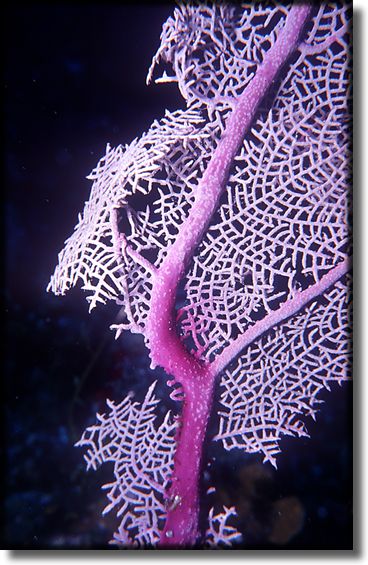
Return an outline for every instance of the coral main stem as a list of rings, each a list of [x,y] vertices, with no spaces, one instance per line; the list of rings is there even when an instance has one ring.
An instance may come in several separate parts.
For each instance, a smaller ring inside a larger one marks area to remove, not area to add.
[[[196,543],[198,536],[199,492],[198,487],[201,469],[203,443],[213,400],[213,393],[214,377],[208,369],[196,375],[196,380],[193,385],[184,387],[185,397],[178,434],[176,451],[174,461],[174,471],[167,494],[167,517],[164,530],[161,535],[160,546],[168,548],[182,548],[186,546],[191,547]]]
[[[226,124],[226,128],[199,184],[191,210],[176,239],[153,278],[150,309],[145,328],[145,335],[153,367],[159,365],[178,382],[183,386],[185,398],[171,484],[168,493],[167,521],[159,545],[181,547],[193,545],[198,535],[198,485],[202,447],[212,403],[214,377],[209,368],[188,352],[176,333],[175,320],[175,304],[178,286],[199,243],[217,208],[220,196],[226,187],[231,165],[255,116],[258,106],[280,69],[297,46],[303,28],[311,10],[310,5],[295,5],[291,10],[277,39],[266,55],[256,74],[236,101],[236,105]]]
[[[160,365],[171,374],[171,366],[176,359],[171,359],[169,348],[163,351],[163,344],[166,344],[168,337],[172,343],[177,340],[173,315],[178,286],[195,251],[217,208],[220,197],[226,186],[231,165],[255,116],[258,106],[281,68],[298,45],[298,40],[311,10],[311,5],[295,5],[291,9],[284,26],[273,46],[266,54],[263,62],[250,82],[236,101],[236,106],[227,121],[225,131],[207,167],[195,193],[195,200],[188,216],[183,224],[175,241],[169,249],[153,281],[150,310],[146,325],[145,333],[153,366]]]

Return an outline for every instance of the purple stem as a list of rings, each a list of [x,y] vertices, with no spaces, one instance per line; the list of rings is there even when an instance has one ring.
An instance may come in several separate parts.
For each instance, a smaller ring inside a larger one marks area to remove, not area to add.
[[[196,374],[191,385],[185,384],[184,389],[185,395],[177,441],[177,448],[175,453],[174,470],[171,480],[171,485],[167,492],[167,516],[165,526],[161,536],[160,547],[175,547],[192,546],[196,543],[198,536],[199,490],[198,486],[200,477],[203,443],[213,399],[214,376],[208,369]]]
[[[202,447],[213,399],[214,380],[217,373],[212,366],[199,361],[187,351],[176,332],[175,321],[175,303],[178,286],[193,255],[217,207],[221,194],[226,187],[230,167],[254,118],[258,106],[279,71],[290,55],[298,46],[299,37],[311,10],[311,5],[295,5],[291,9],[277,40],[265,56],[255,75],[236,102],[236,106],[227,121],[225,132],[218,145],[199,184],[191,210],[176,239],[159,268],[152,278],[153,285],[150,310],[145,329],[145,336],[149,346],[152,366],[160,365],[182,385],[184,392],[184,402],[180,429],[178,435],[171,485],[167,493],[167,519],[160,541],[160,547],[180,547],[193,545],[198,537],[198,516],[199,510],[198,491],[199,475],[202,457]]]

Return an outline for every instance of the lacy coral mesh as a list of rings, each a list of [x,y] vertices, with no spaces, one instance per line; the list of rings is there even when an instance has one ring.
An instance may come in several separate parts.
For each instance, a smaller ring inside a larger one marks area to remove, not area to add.
[[[351,341],[352,335],[350,277],[346,276],[321,298],[313,302],[306,309],[277,327],[270,330],[249,346],[233,367],[226,371],[221,380],[221,402],[223,409],[220,413],[219,431],[215,439],[221,440],[225,449],[240,448],[251,453],[262,452],[265,460],[276,466],[275,456],[279,451],[279,441],[283,435],[308,436],[302,420],[305,415],[315,418],[320,401],[317,397],[320,391],[335,382],[340,384],[350,376]]]
[[[272,108],[260,112],[237,157],[219,210],[201,244],[187,278],[186,287],[188,302],[181,311],[182,331],[200,355],[212,360],[217,353],[255,321],[291,297],[295,289],[303,289],[319,281],[324,274],[351,252],[348,216],[350,208],[350,154],[349,137],[350,117],[349,100],[351,75],[347,55],[347,30],[326,45],[322,43],[325,19],[333,21],[337,27],[343,17],[341,13],[326,16],[321,9],[315,18],[308,39],[310,47],[318,37],[320,41],[306,56],[303,47],[278,87]]]
[[[187,277],[185,306],[179,310],[180,333],[197,355],[211,359],[250,324],[288,298],[295,288],[304,288],[316,281],[348,252],[349,236],[346,218],[349,208],[349,110],[348,106],[350,78],[345,10],[326,4],[318,10],[306,33],[305,40],[286,74],[272,92],[272,107],[260,112],[237,157],[219,210],[201,244]],[[90,176],[93,181],[91,196],[72,236],[68,239],[49,287],[56,293],[63,293],[80,280],[92,308],[111,299],[117,299],[125,306],[126,320],[115,327],[119,333],[124,329],[143,332],[150,299],[151,264],[158,267],[189,211],[199,181],[222,133],[228,105],[217,100],[212,120],[208,118],[215,91],[234,103],[235,87],[244,88],[253,75],[250,69],[262,62],[262,53],[272,45],[286,14],[286,7],[271,9],[257,5],[241,10],[227,6],[180,6],[164,27],[161,46],[154,59],[150,75],[162,59],[170,63],[190,105],[188,110],[169,113],[140,139],[125,147],[110,148]],[[198,76],[203,78],[208,88],[208,96],[195,97]],[[217,58],[224,63],[221,72],[214,62]],[[193,40],[187,41],[186,33],[190,33]]]
[[[157,266],[161,263],[166,248],[174,240],[180,225],[187,214],[195,187],[213,148],[211,141],[213,125],[205,125],[202,117],[197,112],[190,110],[166,114],[160,122],[155,122],[147,133],[127,146],[119,146],[113,150],[108,144],[106,154],[89,176],[93,183],[90,197],[71,237],[66,240],[64,248],[59,255],[59,262],[48,288],[57,294],[63,294],[71,287],[81,282],[92,310],[97,304],[118,298],[124,304],[129,328],[138,331],[143,327],[150,296],[150,265],[143,255],[153,251],[153,264]],[[142,196],[138,202],[142,209],[135,209],[129,202],[133,196]]]
[[[233,105],[234,101],[253,77],[266,52],[275,42],[278,30],[282,27],[287,12],[286,7],[275,6],[272,11],[258,3],[250,6],[243,5],[240,9],[230,4],[215,4],[211,6],[195,3],[188,5],[183,3],[168,20],[164,26],[161,38],[161,45],[154,58],[148,76],[148,81],[152,80],[153,76],[158,73],[159,66],[164,66],[163,75],[155,80],[158,82],[177,81],[181,93],[190,105],[205,105],[211,112],[220,108]],[[167,66],[172,67],[173,74],[167,75]]]
[[[104,510],[104,514],[112,510],[122,517],[120,524],[111,542],[124,545],[136,545],[141,546],[154,545],[158,540],[165,513],[164,493],[172,470],[175,442],[176,424],[169,411],[159,426],[155,424],[156,417],[154,410],[159,401],[154,394],[155,382],[150,387],[141,405],[137,402],[132,402],[132,398],[129,394],[120,404],[108,400],[109,413],[102,415],[97,414],[98,423],[88,428],[76,445],[86,450],[85,459],[88,468],[96,469],[100,465],[110,461],[114,463],[114,482],[103,485],[102,489],[107,490],[108,505]]]
[[[302,291],[317,288],[313,301],[296,315],[263,332],[223,373],[221,384],[222,410],[217,438],[227,449],[240,448],[249,452],[260,452],[274,465],[282,435],[306,435],[302,417],[315,415],[319,404],[318,393],[333,382],[343,382],[349,374],[349,277],[340,280],[321,295],[319,283],[351,255],[350,230],[350,99],[351,67],[348,23],[349,11],[345,6],[325,3],[313,10],[313,16],[303,31],[301,42],[277,76],[258,108],[232,165],[216,212],[207,224],[177,289],[176,330],[187,350],[210,367],[228,351],[232,343],[274,312],[278,313]],[[48,288],[57,294],[64,294],[72,285],[81,284],[91,308],[114,299],[125,311],[125,320],[113,326],[118,335],[125,329],[148,336],[153,281],[190,213],[197,194],[206,199],[205,186],[200,183],[217,147],[226,137],[225,125],[241,94],[251,82],[284,27],[290,5],[246,5],[185,3],[177,8],[162,29],[161,44],[149,69],[148,82],[161,73],[157,82],[176,81],[187,103],[187,109],[167,113],[142,136],[126,146],[110,147],[89,177],[93,182],[91,195],[71,237],[66,241]],[[156,428],[153,408],[156,403],[151,386],[141,407],[128,396],[119,406],[109,402],[110,413],[99,417],[99,423],[87,430],[78,444],[87,448],[86,462],[91,468],[105,461],[114,461],[114,482],[106,486],[110,503],[105,511],[114,509],[122,519],[114,540],[123,544],[153,545],[158,539],[165,511],[163,494],[171,473],[175,428],[169,416]],[[233,510],[227,508],[223,514],[209,517],[212,540],[227,539],[238,534],[224,523]]]
[[[233,526],[228,523],[231,516],[237,517],[237,513],[235,507],[229,507],[224,506],[223,511],[214,515],[214,507],[210,509],[208,518],[209,526],[206,532],[206,546],[211,549],[222,549],[233,546],[236,543],[241,541],[242,537],[241,533]]]

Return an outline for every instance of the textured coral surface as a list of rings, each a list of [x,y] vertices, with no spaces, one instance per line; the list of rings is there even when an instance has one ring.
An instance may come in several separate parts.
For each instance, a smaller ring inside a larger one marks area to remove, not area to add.
[[[346,129],[341,128],[337,137],[335,124],[345,100],[343,95],[329,99],[321,95],[324,109],[322,116],[314,116],[312,92],[308,108],[301,103],[300,112],[307,111],[307,118],[298,122],[296,134],[284,108],[275,106],[275,114],[269,124],[261,115],[249,148],[239,155],[239,167],[232,174],[226,199],[221,203],[220,216],[214,221],[189,272],[178,314],[183,343],[196,352],[196,357],[212,360],[227,345],[269,312],[304,289],[318,282],[347,252],[347,234],[344,230],[346,207],[344,188],[346,155],[339,151],[346,143]],[[123,301],[128,318],[115,324],[119,333],[125,326],[135,331],[144,330],[148,314],[151,288],[150,279],[165,259],[166,249],[175,239],[192,203],[199,173],[211,156],[217,128],[223,128],[224,119],[229,111],[229,99],[236,91],[228,93],[216,85],[221,94],[218,116],[211,102],[206,108],[213,121],[203,120],[203,112],[200,108],[206,93],[193,93],[183,78],[181,89],[190,99],[197,96],[199,103],[194,109],[170,114],[145,137],[126,148],[109,149],[107,155],[93,174],[97,207],[87,205],[78,225],[86,237],[89,233],[97,241],[85,251],[77,251],[74,260],[85,266],[78,274],[91,294],[91,305],[116,296]],[[279,433],[305,433],[293,414],[314,414],[314,405],[309,402],[332,374],[338,380],[345,377],[345,351],[336,351],[336,343],[347,343],[346,335],[340,333],[344,316],[344,288],[338,284],[321,303],[317,303],[290,325],[264,337],[255,350],[249,349],[223,381],[220,432],[226,448],[237,443],[240,434],[249,452],[261,450],[272,462]],[[150,199],[146,208],[138,211],[121,197],[106,211],[106,200],[101,199],[106,176],[112,179],[106,198],[111,199],[112,188],[119,185],[118,170],[127,171],[127,198],[137,190],[145,194],[157,189],[156,201]],[[346,85],[338,83],[331,59],[336,59],[337,70],[342,56],[338,49],[326,45],[330,59],[326,61],[332,86],[344,90]],[[250,426],[241,431],[236,414],[245,410],[241,404],[245,394],[250,394],[252,402],[246,401]],[[261,156],[256,152],[263,146],[284,156],[284,142],[292,152],[274,166],[262,148]],[[270,134],[270,123],[276,123],[284,117],[285,129],[280,142]],[[306,43],[304,56],[313,63],[319,52],[311,43]],[[290,85],[286,78],[284,88],[296,93],[296,106],[291,115],[298,116],[298,84]],[[288,158],[293,165],[294,183],[284,185]],[[242,165],[249,155],[253,155],[256,167],[250,161],[246,167],[252,181],[243,178]],[[75,282],[71,262],[64,276],[66,287]],[[284,194],[278,199],[276,189],[285,185],[290,198],[286,206]],[[314,227],[308,227],[300,207],[301,198],[305,214],[312,214]],[[327,152],[321,165],[314,169],[321,146]],[[306,187],[313,181],[321,188],[313,194],[306,194]],[[126,239],[122,238],[118,223],[129,227]],[[319,131],[325,127],[323,134],[306,137],[308,130]],[[299,359],[297,380],[292,358]],[[281,217],[287,221],[289,231],[276,220]],[[265,178],[264,171],[262,158],[269,164]],[[300,76],[298,61],[294,61],[296,76]],[[277,377],[278,371],[285,375],[282,385]],[[288,344],[284,348],[277,345],[277,338]],[[284,15],[275,18],[280,29]],[[178,130],[170,139],[173,123]],[[177,159],[171,152],[173,147],[179,151]],[[280,416],[285,419],[285,430],[280,425]],[[275,533],[269,533],[270,541],[278,538]],[[188,154],[197,156],[197,161],[186,158]],[[272,439],[267,431],[270,425],[274,435]],[[262,382],[256,375],[261,366]],[[260,418],[264,431],[258,433]],[[311,89],[318,78],[310,79]],[[161,147],[161,132],[166,135]],[[186,180],[184,193],[180,182]],[[336,115],[328,109],[336,106]],[[323,33],[317,43],[325,41]],[[232,305],[224,310],[220,304]],[[259,56],[255,47],[252,56]],[[96,209],[101,211],[93,220]],[[256,70],[250,65],[250,75]],[[277,221],[268,225],[271,218]]]

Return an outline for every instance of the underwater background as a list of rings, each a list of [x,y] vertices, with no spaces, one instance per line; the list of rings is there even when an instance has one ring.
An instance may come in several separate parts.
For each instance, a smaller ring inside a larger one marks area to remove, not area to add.
[[[140,401],[152,380],[162,375],[151,370],[142,337],[126,333],[116,341],[109,327],[120,309],[112,303],[88,313],[88,305],[81,290],[75,289],[62,298],[45,292],[66,235],[71,233],[90,191],[91,183],[85,179],[104,153],[106,144],[128,143],[148,129],[153,120],[161,117],[165,111],[185,106],[175,85],[145,85],[145,76],[158,45],[162,25],[174,7],[168,4],[18,4],[6,4],[3,22],[4,155],[3,208],[3,300],[5,317],[4,334],[2,436],[2,549],[113,549],[108,543],[117,524],[112,515],[100,516],[107,500],[99,485],[110,481],[108,465],[95,473],[86,473],[82,451],[73,447],[87,425],[94,423],[96,411],[104,412],[106,397],[118,401],[131,389]],[[202,489],[204,512],[214,503],[237,506],[239,516],[238,529],[242,530],[245,549],[352,549],[352,386],[347,384],[321,396],[326,401],[316,421],[306,421],[311,439],[283,439],[277,469],[262,464],[262,457],[223,451],[219,445],[208,445]],[[215,485],[216,495],[205,496],[206,489]]]

